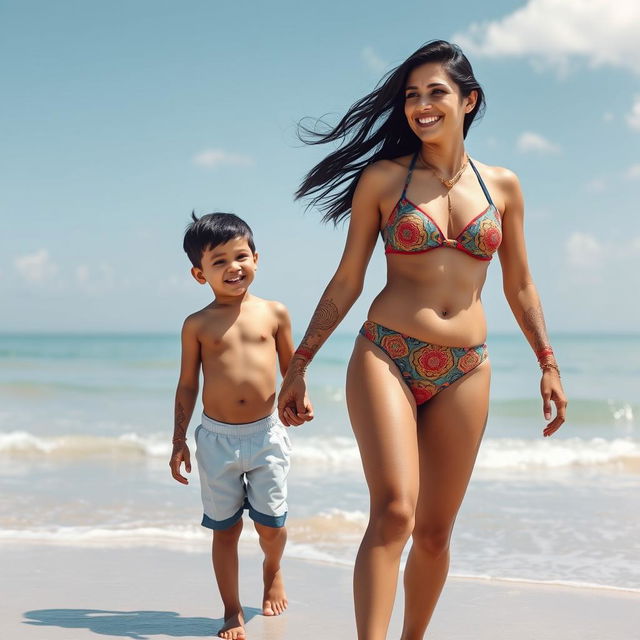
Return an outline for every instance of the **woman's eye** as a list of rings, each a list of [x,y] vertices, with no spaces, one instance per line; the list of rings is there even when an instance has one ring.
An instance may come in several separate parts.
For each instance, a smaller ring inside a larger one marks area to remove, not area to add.
[[[418,96],[417,95],[417,93],[413,92],[406,94],[405,98],[407,99]]]

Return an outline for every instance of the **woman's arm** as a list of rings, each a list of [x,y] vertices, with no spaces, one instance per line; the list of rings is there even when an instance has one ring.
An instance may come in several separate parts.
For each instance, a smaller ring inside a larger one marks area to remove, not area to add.
[[[543,398],[543,412],[546,420],[551,420],[551,401],[556,404],[556,416],[544,429],[544,436],[551,436],[564,422],[567,403],[559,376],[559,370],[548,339],[541,303],[529,269],[526,251],[524,232],[524,203],[519,181],[516,175],[504,169],[500,180],[505,199],[505,208],[502,227],[503,240],[499,250],[499,255],[503,273],[503,287],[506,299],[525,337],[535,352],[543,372],[541,384],[541,391]]]
[[[343,319],[362,291],[365,273],[375,245],[380,226],[379,199],[380,189],[384,174],[377,165],[372,165],[363,172],[353,197],[349,228],[344,251],[337,270],[323,293],[301,342],[292,359],[283,383],[278,402],[280,417],[286,425],[299,425],[309,419],[305,402],[306,386],[304,382],[304,375],[309,364],[319,349]]]

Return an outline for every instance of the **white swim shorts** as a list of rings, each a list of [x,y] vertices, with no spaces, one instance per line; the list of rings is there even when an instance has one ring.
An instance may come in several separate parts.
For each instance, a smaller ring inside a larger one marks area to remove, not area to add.
[[[269,416],[249,424],[230,424],[217,421],[203,414],[202,423],[195,431],[196,455],[199,471],[204,514],[201,525],[216,530],[231,528],[241,517],[244,509],[248,509],[250,517],[257,523],[272,527],[284,527],[287,513],[287,477],[290,466],[291,443],[285,428],[275,412]]]

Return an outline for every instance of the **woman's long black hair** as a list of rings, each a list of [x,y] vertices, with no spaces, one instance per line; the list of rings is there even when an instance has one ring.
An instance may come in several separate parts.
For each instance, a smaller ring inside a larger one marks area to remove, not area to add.
[[[420,146],[420,140],[409,127],[404,112],[404,97],[406,81],[411,71],[422,64],[435,62],[441,63],[451,78],[459,88],[463,97],[468,97],[473,89],[479,93],[474,110],[465,115],[463,127],[464,138],[476,116],[485,109],[484,92],[475,78],[471,64],[458,46],[442,40],[436,40],[425,44],[400,65],[386,74],[374,91],[362,98],[352,105],[335,127],[324,133],[312,131],[300,125],[300,139],[307,144],[317,145],[341,140],[342,144],[314,167],[305,177],[295,195],[296,199],[312,195],[308,206],[317,206],[324,212],[323,221],[337,223],[349,216],[353,195],[362,172],[367,165],[380,159],[390,159],[416,152]]]

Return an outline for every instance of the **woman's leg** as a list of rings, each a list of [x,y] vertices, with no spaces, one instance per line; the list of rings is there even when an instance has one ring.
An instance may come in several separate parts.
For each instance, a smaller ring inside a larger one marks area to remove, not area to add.
[[[413,528],[419,477],[415,401],[394,363],[382,350],[359,335],[348,367],[346,391],[350,419],[359,447],[366,479],[370,494],[370,519],[356,559],[354,574],[354,595],[357,630],[359,640],[385,640],[394,601],[401,553]]]
[[[434,397],[418,410],[418,435],[420,484],[412,546],[404,573],[405,607],[402,640],[422,640],[447,576],[449,565],[449,543],[455,519],[467,488],[486,423],[489,402],[490,366],[487,360]]]

